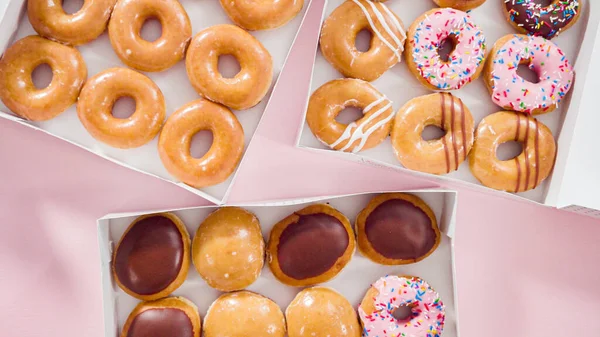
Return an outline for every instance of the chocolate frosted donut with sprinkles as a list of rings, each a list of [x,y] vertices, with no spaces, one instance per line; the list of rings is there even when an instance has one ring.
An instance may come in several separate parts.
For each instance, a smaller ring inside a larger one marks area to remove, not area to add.
[[[410,70],[425,87],[432,90],[457,90],[468,84],[479,77],[484,64],[486,48],[486,40],[483,33],[466,12],[448,8],[430,10],[417,19],[411,26],[408,32],[408,40],[405,55],[406,61]],[[446,44],[450,44],[453,48],[446,57],[442,57],[440,51]]]
[[[505,0],[504,3],[505,14],[509,22],[521,32],[536,36],[541,36],[550,40],[575,24],[579,18],[582,7],[582,2],[578,0],[552,0],[550,4],[546,5],[547,1],[537,0]]]
[[[522,35],[507,35],[496,42],[488,58],[484,71],[484,75],[488,89],[492,96],[492,101],[504,109],[536,115],[550,112],[554,110],[570,90],[572,86],[574,75],[573,69],[567,57],[556,44],[544,38]],[[540,77],[535,83],[522,78],[517,72],[520,65],[526,65]]]

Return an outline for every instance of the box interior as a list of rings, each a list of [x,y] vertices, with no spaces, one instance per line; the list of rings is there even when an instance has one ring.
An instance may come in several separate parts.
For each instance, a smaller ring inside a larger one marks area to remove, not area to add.
[[[533,190],[516,194],[501,192],[487,188],[480,184],[469,170],[468,160],[462,163],[457,171],[443,176],[436,176],[403,168],[395,156],[389,136],[383,143],[372,149],[363,151],[358,154],[344,153],[332,150],[315,137],[305,121],[299,131],[298,146],[339,155],[351,160],[364,161],[412,172],[441,182],[446,181],[466,182],[470,187],[511,197],[517,197],[544,204],[551,176]],[[397,64],[378,79],[371,83],[392,101],[394,111],[398,111],[407,101],[415,97],[432,93],[431,91],[422,86],[408,68],[403,58],[402,62]],[[579,65],[579,53],[586,32],[595,32],[598,20],[590,20],[590,14],[597,9],[591,6],[590,1],[583,1],[583,11],[578,22],[571,28],[552,40],[564,51],[576,69],[585,71],[587,64]],[[486,36],[488,53],[495,42],[504,35],[518,33],[507,21],[500,5],[494,1],[488,1],[481,6],[471,11],[470,14],[473,20],[483,31]],[[483,78],[479,79],[459,90],[450,92],[460,98],[469,109],[474,118],[476,127],[485,116],[503,110],[493,103],[487,90]],[[535,117],[549,127],[556,139],[560,137],[566,113],[570,109],[572,93],[582,89],[583,83],[578,83],[576,78],[573,88],[567,97],[554,112]],[[384,3],[400,17],[407,29],[421,14],[435,7],[431,1],[412,2],[409,7],[400,2],[391,1]],[[328,81],[344,77],[326,61],[319,50],[316,55],[310,94]],[[324,21],[344,0],[327,0],[324,16]],[[569,147],[559,147],[558,154],[559,161],[565,157]],[[506,155],[518,155],[517,148],[504,149]]]
[[[404,266],[384,266],[376,264],[356,252],[350,262],[335,279],[321,285],[334,288],[348,299],[356,309],[370,285],[380,277],[390,274],[402,274],[419,276],[429,282],[440,295],[446,306],[446,324],[443,335],[447,337],[458,337],[454,271],[453,240],[457,197],[455,192],[431,190],[410,192],[420,197],[434,210],[442,235],[441,243],[433,254],[421,262]],[[99,220],[98,225],[101,260],[106,337],[118,336],[126,319],[139,300],[128,295],[117,286],[111,273],[111,258],[113,249],[128,226],[137,216],[154,212],[109,215]],[[363,194],[337,197],[326,197],[310,200],[298,200],[266,205],[239,205],[255,214],[259,218],[264,238],[268,240],[269,233],[273,225],[290,214],[315,202],[328,203],[348,217],[353,224],[356,216],[376,193]],[[186,281],[172,295],[188,297],[198,306],[201,316],[204,317],[210,305],[221,293],[209,287],[191,264]],[[288,287],[276,280],[266,264],[258,280],[247,289],[272,298],[284,310],[301,288]],[[192,238],[203,219],[218,207],[205,207],[171,210],[183,220]]]
[[[113,148],[94,139],[83,126],[77,116],[75,104],[53,120],[42,122],[33,122],[24,120],[13,114],[0,102],[0,117],[8,118],[22,124],[45,132],[65,140],[112,161],[135,170],[151,175],[176,184],[217,203],[223,200],[236,172],[225,181],[217,185],[198,190],[179,182],[167,172],[160,160],[157,149],[157,137],[147,144],[139,148],[125,150]],[[233,111],[244,128],[246,148],[255,131],[300,25],[310,1],[306,0],[302,11],[285,26],[273,30],[250,32],[270,51],[273,61],[273,81],[270,91],[258,105],[250,109],[242,111]],[[158,85],[165,96],[167,116],[185,104],[200,98],[190,84],[186,73],[184,60],[166,71],[155,73],[144,73]],[[10,0],[5,17],[0,22],[0,54],[15,41],[28,35],[36,34],[29,22],[26,12],[26,0]],[[110,67],[125,67],[114,52],[110,43],[106,30],[98,39],[90,43],[77,47],[86,61],[88,70],[88,78]],[[193,36],[203,29],[217,24],[232,23],[218,1],[180,0],[191,19]],[[209,149],[211,137],[204,134],[193,141],[194,147]],[[157,37],[160,33],[160,25],[155,22],[144,27],[144,32]],[[236,64],[232,62],[224,62],[224,71],[232,71]],[[43,73],[34,75],[34,80],[44,77]],[[49,78],[49,71],[45,77]]]

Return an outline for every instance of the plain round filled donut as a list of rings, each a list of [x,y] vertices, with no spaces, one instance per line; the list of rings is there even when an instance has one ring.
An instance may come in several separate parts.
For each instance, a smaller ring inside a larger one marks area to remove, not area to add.
[[[486,40],[484,34],[467,13],[450,8],[431,9],[416,20],[409,29],[407,46],[405,50],[405,56],[408,67],[422,85],[431,90],[457,90],[477,79],[480,75],[484,65],[486,49]],[[454,48],[444,60],[440,54],[440,49],[444,43],[452,43]]]
[[[226,180],[234,171],[241,158],[244,147],[244,134],[243,129],[237,118],[230,110],[223,106],[204,99],[198,99],[185,105],[172,114],[167,120],[160,134],[158,144],[159,154],[164,166],[174,177],[195,188],[200,188],[217,184]],[[207,153],[202,158],[193,158],[190,152],[192,138],[198,131],[207,130],[212,132],[213,142]]]
[[[109,22],[109,35],[111,44],[115,52],[124,64],[138,70],[150,72],[158,72],[170,68],[183,58],[192,34],[191,22],[185,10],[177,0],[163,0],[159,1],[143,0],[118,0]],[[156,40],[152,42],[144,40],[140,35],[143,24],[150,19],[157,19],[162,27],[162,35]]]
[[[537,115],[552,112],[564,98],[572,87],[574,76],[573,68],[563,51],[553,42],[544,38],[521,35],[507,35],[498,40],[492,49],[484,70],[486,84],[494,102],[503,109]],[[518,67],[523,64],[527,66],[540,77],[538,83],[529,82],[517,73]]]
[[[315,91],[311,96],[308,105],[306,120],[309,127],[317,139],[330,148],[335,150],[356,153],[374,147],[382,142],[389,134],[394,113],[391,101],[368,82],[356,79],[338,79],[326,83]],[[347,107],[354,107],[362,109],[363,117],[349,124],[338,123],[335,118]]]
[[[472,147],[474,140],[474,120],[469,110],[463,103],[461,99],[448,93],[437,93],[415,98],[406,103],[397,113],[391,133],[392,144],[397,158],[404,167],[414,170],[439,175],[449,173],[458,169],[461,163],[465,160]],[[440,139],[430,140],[423,140],[422,135],[425,127],[433,125],[440,128],[446,132]]]
[[[105,30],[114,6],[117,0],[84,0],[81,8],[76,13],[70,14],[64,12],[62,0],[28,0],[27,5],[27,11],[29,20],[35,31],[42,36],[52,40],[71,45],[80,45],[92,41],[102,34]]]
[[[549,176],[554,166],[557,149],[556,143],[550,130],[543,124],[533,117],[517,113],[504,111],[487,116],[479,125],[476,132],[476,140],[469,159],[471,172],[483,185],[499,190],[516,193],[534,189]],[[516,141],[522,143],[524,151],[515,158],[503,161],[498,158],[496,152],[498,146],[509,141]]]
[[[322,54],[330,64],[346,77],[361,79],[367,81],[374,81],[401,60],[406,35],[403,23],[385,4],[368,0],[350,0],[340,4],[324,22],[320,38],[320,46]],[[372,37],[369,50],[364,52],[357,49],[355,43],[357,36],[362,30],[370,30]]]
[[[547,0],[504,0],[504,12],[507,19],[516,29],[525,34],[537,36],[541,36],[547,39],[551,39],[573,26],[578,20],[582,12],[582,2],[578,0],[551,0],[549,4]]]
[[[59,115],[76,102],[79,92],[87,77],[87,68],[83,58],[77,49],[37,36],[28,36],[16,42],[6,50],[0,61],[0,99],[11,111],[23,118],[34,121],[43,121],[51,119]],[[51,67],[53,76],[49,86],[39,90],[33,83],[32,74],[36,67],[45,63]]]
[[[150,79],[141,73],[125,68],[112,68],[101,72],[88,80],[81,91],[77,105],[78,116],[83,125],[94,138],[114,147],[127,149],[141,146],[152,140],[159,132],[165,118],[165,100],[160,88]],[[115,102],[122,97],[130,97],[135,100],[136,108],[133,114],[127,118],[117,118],[112,115],[112,110]]]
[[[232,25],[217,25],[205,29],[198,33],[191,42],[186,55],[186,70],[191,84],[200,95],[210,100],[237,110],[249,109],[257,104],[265,97],[272,83],[273,67],[271,55],[259,40],[239,27]],[[220,55],[233,55],[239,63],[241,70],[232,78],[227,78],[222,76],[218,69],[218,63]]]
[[[487,0],[433,0],[437,5],[441,7],[449,7],[463,11],[471,10],[482,5]]]
[[[301,10],[304,4],[304,0],[271,0],[258,2],[251,0],[220,0],[221,5],[229,17],[234,23],[243,28],[249,30],[260,30],[273,29],[284,25],[296,16]]]
[[[445,306],[438,293],[425,281],[419,277],[388,275],[374,282],[365,295],[358,309],[359,316],[363,329],[363,337],[394,337],[398,336],[425,337],[438,337],[442,336],[445,320]],[[394,317],[394,312],[401,307],[409,307],[411,314],[406,319],[400,320]]]

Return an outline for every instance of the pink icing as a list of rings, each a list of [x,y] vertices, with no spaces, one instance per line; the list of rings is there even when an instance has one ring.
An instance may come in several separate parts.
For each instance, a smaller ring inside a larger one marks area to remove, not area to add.
[[[418,277],[410,278],[394,276],[385,276],[372,285],[379,293],[374,299],[375,310],[371,315],[367,315],[363,309],[359,307],[359,315],[363,325],[363,337],[395,337],[399,336],[408,337],[439,337],[443,329],[445,317],[445,308],[438,294],[433,290],[428,283]],[[400,321],[393,317],[393,311],[400,306],[411,306],[412,316],[405,321]]]
[[[492,99],[499,106],[521,112],[530,113],[534,110],[541,110],[546,111],[553,106],[558,105],[571,88],[574,75],[572,66],[560,48],[552,42],[541,37],[530,37],[523,35],[516,35],[502,46],[493,57],[492,78]],[[540,78],[540,82],[536,84],[527,81],[517,74],[518,65],[522,62],[526,62],[530,60],[529,68],[537,73]]]
[[[484,60],[486,51],[485,38],[482,32],[472,21],[469,15],[464,12],[452,9],[445,8],[437,10],[426,15],[426,19],[419,24],[411,41],[413,49],[413,60],[423,79],[440,90],[456,90],[471,82],[479,67]],[[438,50],[444,40],[453,35],[457,47],[450,55],[448,62],[443,62],[439,54]]]

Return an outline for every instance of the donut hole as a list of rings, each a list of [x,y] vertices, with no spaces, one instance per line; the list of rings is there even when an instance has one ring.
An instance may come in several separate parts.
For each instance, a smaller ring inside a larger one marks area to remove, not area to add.
[[[452,54],[456,48],[458,41],[455,35],[451,34],[446,38],[441,41],[438,47],[438,53],[442,62],[449,62]]]
[[[130,117],[135,112],[136,108],[136,103],[134,98],[128,96],[124,96],[117,99],[113,105],[112,109],[112,113],[113,117],[121,119],[126,119]]]
[[[363,114],[363,110],[357,107],[350,106],[345,108],[335,117],[335,120],[339,123],[346,125],[358,120],[358,119],[362,118]]]
[[[407,322],[412,318],[413,312],[412,314],[412,309],[410,306],[404,305],[400,306],[392,311],[392,315],[397,321],[402,322]]]
[[[52,69],[49,64],[45,63],[39,65],[35,68],[31,74],[31,79],[35,87],[40,90],[45,88],[49,86],[53,78],[53,74]]]
[[[64,0],[62,1],[62,5],[63,11],[67,14],[74,14],[78,12],[82,8],[84,4],[84,0]]]
[[[236,57],[229,54],[219,55],[218,64],[218,70],[222,77],[227,78],[233,78],[241,71],[241,67]]]
[[[510,141],[499,145],[496,151],[496,155],[499,161],[507,161],[515,158],[520,155],[523,151],[523,143],[516,141]]]
[[[207,154],[211,147],[213,142],[213,135],[212,131],[208,130],[202,130],[193,135],[191,140],[190,151],[190,155],[194,158],[198,159],[202,157]]]
[[[150,42],[154,42],[159,39],[162,35],[162,25],[159,19],[155,17],[148,17],[144,22],[140,30],[140,35],[143,40]]]
[[[537,72],[531,64],[531,60],[527,60],[520,63],[517,69],[517,75],[524,79],[525,81],[530,82],[536,84],[540,82],[540,80],[539,76]]]
[[[424,128],[424,129],[421,135],[422,139],[426,141],[431,141],[438,140],[445,136],[446,135],[446,131],[439,127],[435,125],[429,125]]]
[[[372,36],[372,32],[371,31],[367,29],[362,29],[357,35],[355,41],[355,47],[358,51],[363,52],[367,52],[371,47]]]

